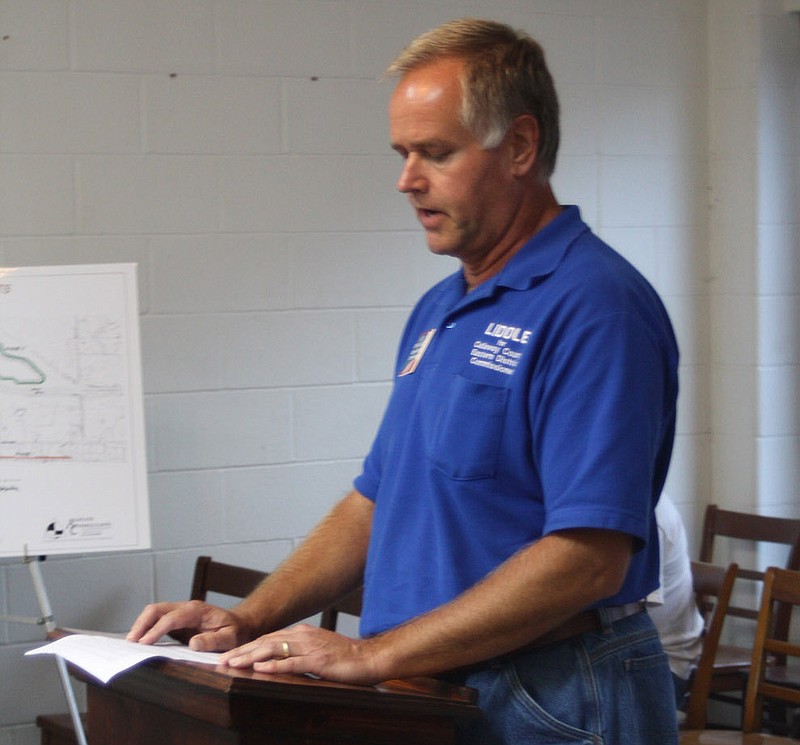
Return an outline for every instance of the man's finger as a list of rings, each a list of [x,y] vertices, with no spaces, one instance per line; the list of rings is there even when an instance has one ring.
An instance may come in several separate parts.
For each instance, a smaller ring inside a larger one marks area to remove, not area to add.
[[[147,629],[144,633],[140,633],[138,640],[134,632],[139,633],[139,627],[135,625],[127,639],[144,644],[153,644],[166,635],[177,630],[197,628],[201,620],[198,610],[189,603],[165,603],[154,606],[154,610],[149,614],[145,611],[140,618],[143,626]]]
[[[254,663],[270,660],[284,660],[294,656],[291,652],[291,648],[288,641],[265,637],[233,650],[223,658],[223,663],[235,667],[251,667]]]
[[[148,604],[136,619],[126,637],[130,641],[140,641],[154,625],[156,625],[160,619],[174,608],[175,604],[170,603]]]
[[[215,631],[196,634],[189,639],[188,643],[191,649],[195,651],[214,652],[223,652],[229,650],[235,646],[236,642],[236,636],[235,631],[230,625]]]
[[[296,657],[285,659],[271,659],[259,662],[255,662],[252,666],[255,671],[273,674],[304,674],[312,671],[308,663],[305,658]]]

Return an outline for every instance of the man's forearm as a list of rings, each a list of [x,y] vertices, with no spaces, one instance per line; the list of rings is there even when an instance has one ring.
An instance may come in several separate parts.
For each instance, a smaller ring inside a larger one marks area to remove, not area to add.
[[[579,611],[616,592],[626,573],[632,540],[623,534],[604,531],[573,531],[547,537],[517,553],[484,580],[449,603],[369,641],[381,677],[403,677],[432,674],[467,665],[518,649],[555,627]]]
[[[251,638],[284,627],[319,612],[362,583],[372,520],[373,503],[354,490],[340,501],[295,551],[242,602],[231,610],[249,628]]]

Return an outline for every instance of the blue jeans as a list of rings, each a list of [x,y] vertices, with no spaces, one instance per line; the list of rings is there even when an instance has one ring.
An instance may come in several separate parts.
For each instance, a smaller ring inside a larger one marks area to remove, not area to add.
[[[483,719],[470,725],[459,735],[458,745],[645,745],[676,745],[678,740],[675,702],[671,674],[655,628],[646,613],[642,612],[609,624],[599,631],[588,632],[555,644],[522,652],[468,674],[459,681],[478,690]]]

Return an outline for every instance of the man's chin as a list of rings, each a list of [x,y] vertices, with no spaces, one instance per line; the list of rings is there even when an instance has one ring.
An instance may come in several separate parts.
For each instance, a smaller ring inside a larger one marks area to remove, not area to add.
[[[436,255],[444,256],[457,257],[457,247],[450,242],[442,240],[440,236],[429,233],[426,233],[426,242],[430,252]]]

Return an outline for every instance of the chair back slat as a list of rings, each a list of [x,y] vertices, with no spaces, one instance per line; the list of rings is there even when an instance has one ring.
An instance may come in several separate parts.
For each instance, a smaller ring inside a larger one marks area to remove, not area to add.
[[[361,612],[363,588],[357,588],[323,611],[320,622],[320,627],[332,630],[336,629],[339,614],[343,613],[354,616],[360,616]]]
[[[190,599],[205,601],[210,592],[216,593],[237,598],[244,598],[267,576],[267,572],[215,561],[210,556],[200,556],[196,561]]]

